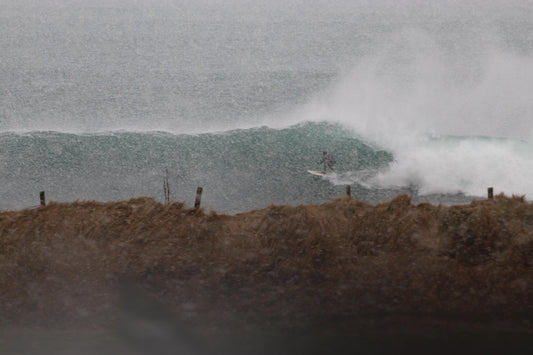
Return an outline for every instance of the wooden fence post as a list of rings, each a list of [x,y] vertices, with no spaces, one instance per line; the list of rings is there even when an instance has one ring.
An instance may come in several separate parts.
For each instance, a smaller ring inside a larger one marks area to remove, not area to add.
[[[352,186],[348,185],[346,187],[346,195],[351,197],[351,187]]]
[[[46,206],[45,197],[45,191],[41,191],[40,194],[40,204],[44,206],[45,204]]]
[[[165,203],[168,204],[169,204],[170,200],[170,191],[168,179],[168,169],[166,169],[166,175],[164,179],[164,187]]]
[[[202,193],[203,192],[203,188],[202,187],[198,187],[196,193],[195,207],[197,210],[200,206]]]

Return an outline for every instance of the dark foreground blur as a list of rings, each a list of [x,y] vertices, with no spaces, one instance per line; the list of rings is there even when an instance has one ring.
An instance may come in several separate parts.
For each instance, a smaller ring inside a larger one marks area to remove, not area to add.
[[[493,353],[528,354],[533,352],[533,206],[520,197],[497,196],[494,200],[476,201],[464,206],[435,206],[425,203],[414,205],[406,194],[375,207],[346,197],[318,206],[276,206],[231,216],[184,208],[179,202],[165,206],[145,197],[117,203],[78,202],[54,203],[32,210],[0,213],[0,354],[322,354],[326,353],[405,354]]]

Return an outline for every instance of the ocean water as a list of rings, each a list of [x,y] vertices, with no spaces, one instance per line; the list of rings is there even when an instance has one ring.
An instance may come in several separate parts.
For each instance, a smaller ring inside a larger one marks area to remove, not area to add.
[[[96,200],[109,201],[149,195],[163,202],[163,180],[168,176],[172,199],[193,206],[196,187],[203,186],[202,206],[223,213],[237,213],[274,204],[320,203],[345,193],[346,185],[352,186],[352,196],[371,203],[385,201],[399,193],[410,193],[415,200],[451,204],[485,197],[488,186],[506,194],[533,195],[533,172],[533,3],[529,1],[330,1],[265,1],[242,0],[220,1],[155,0],[147,1],[108,0],[0,0],[0,210],[37,206],[41,190],[50,201]],[[308,175],[307,169],[317,169],[323,149],[332,153],[337,161],[336,173],[324,179]]]

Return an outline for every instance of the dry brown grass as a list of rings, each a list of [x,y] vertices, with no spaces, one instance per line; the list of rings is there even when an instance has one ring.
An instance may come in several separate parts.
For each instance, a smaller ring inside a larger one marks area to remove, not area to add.
[[[267,325],[281,320],[294,322],[341,317],[360,317],[366,314],[410,314],[531,319],[533,314],[533,206],[522,197],[497,195],[493,200],[475,201],[468,205],[447,207],[424,204],[413,205],[408,195],[400,195],[391,201],[374,206],[346,197],[339,198],[322,205],[275,206],[231,216],[185,208],[181,203],[163,205],[147,197],[112,203],[86,202],[52,203],[36,209],[0,213],[0,319],[3,324],[76,324],[80,322],[106,324],[116,317],[118,290],[122,279],[132,279],[185,320],[222,327],[237,319],[244,324]]]

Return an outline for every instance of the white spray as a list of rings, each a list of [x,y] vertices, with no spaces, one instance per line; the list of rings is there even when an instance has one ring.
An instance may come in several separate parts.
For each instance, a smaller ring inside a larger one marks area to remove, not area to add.
[[[466,51],[445,47],[427,32],[410,29],[390,36],[382,46],[370,52],[347,74],[324,95],[310,103],[299,115],[306,120],[325,120],[339,122],[351,128],[359,135],[393,152],[395,160],[388,170],[377,175],[371,182],[374,186],[386,187],[416,185],[421,193],[461,193],[482,196],[490,185],[508,194],[533,194],[533,127],[531,123],[533,116],[533,52],[498,49],[497,40],[487,40],[481,44],[472,40],[462,44]]]

